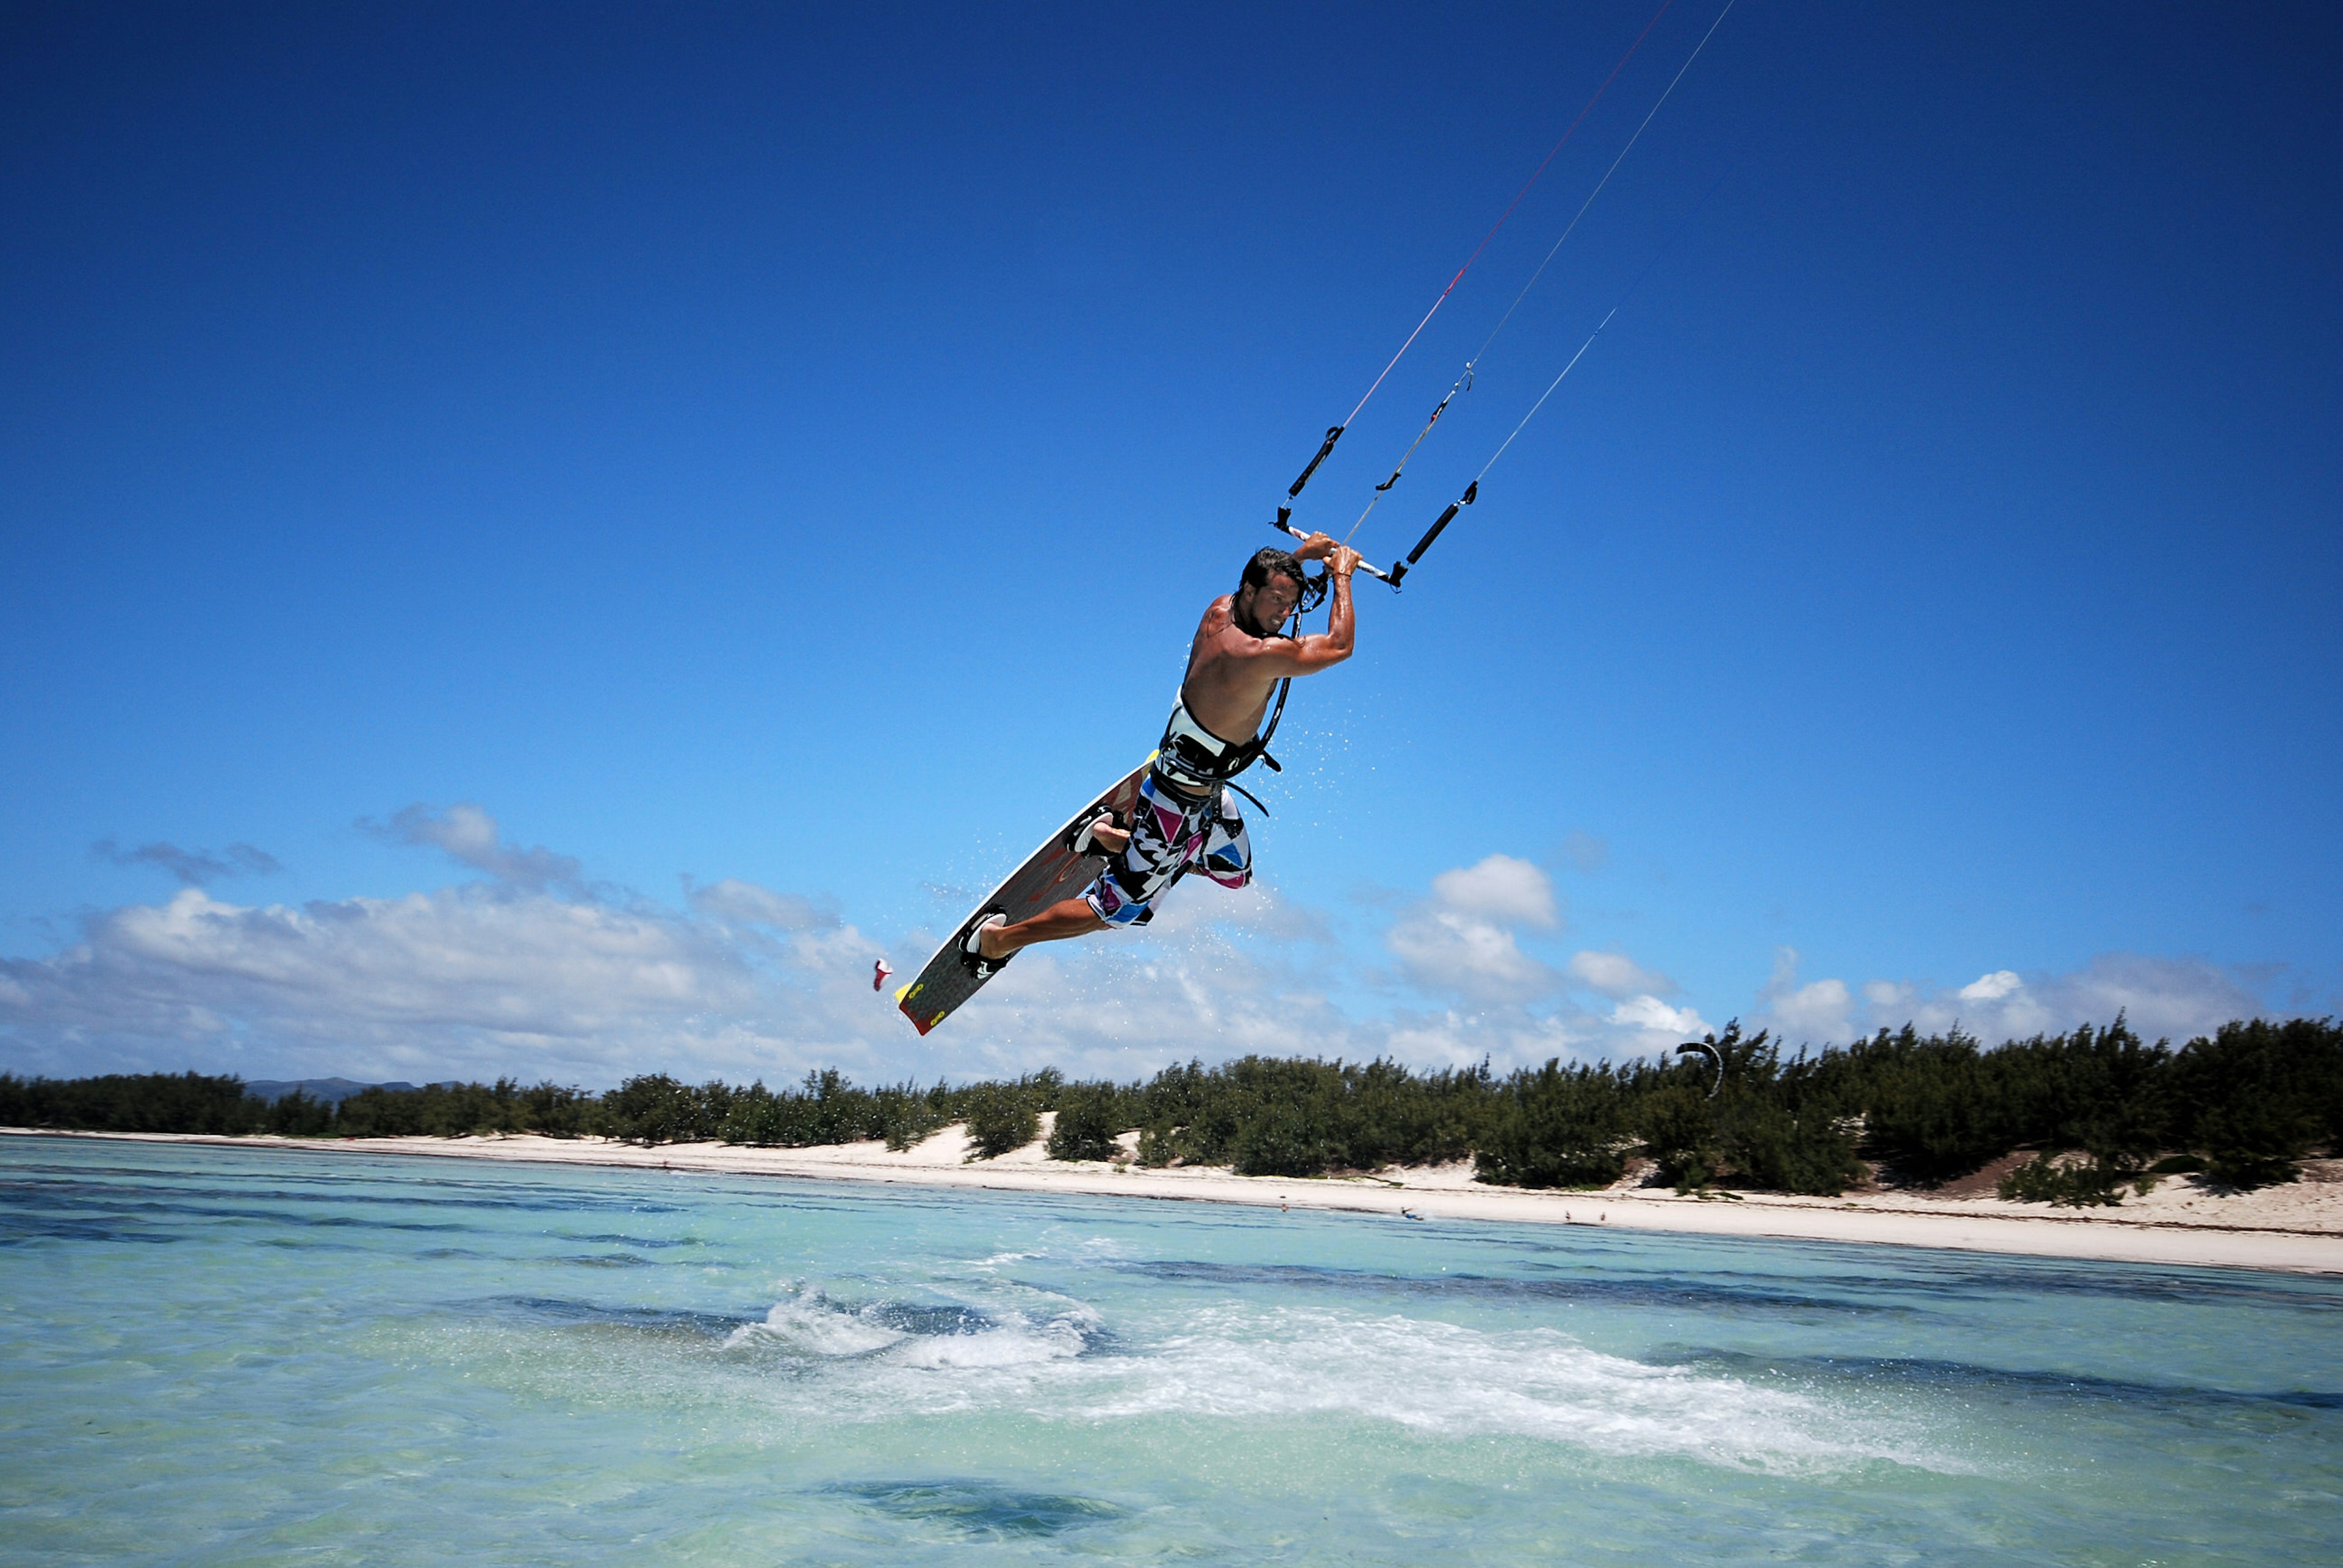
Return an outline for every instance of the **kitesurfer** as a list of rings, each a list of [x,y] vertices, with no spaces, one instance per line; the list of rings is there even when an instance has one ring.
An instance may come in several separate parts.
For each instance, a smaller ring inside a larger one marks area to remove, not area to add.
[[[1251,846],[1228,781],[1262,755],[1268,739],[1259,731],[1280,681],[1319,672],[1352,656],[1355,618],[1350,580],[1362,558],[1322,532],[1312,534],[1296,550],[1263,548],[1248,561],[1237,590],[1211,602],[1194,637],[1187,672],[1152,766],[1141,784],[1132,822],[1120,823],[1105,811],[1077,824],[1067,839],[1070,849],[1108,858],[1106,867],[1084,892],[1013,924],[999,910],[981,912],[962,934],[962,958],[984,979],[1024,947],[1149,921],[1160,895],[1190,869],[1198,869],[1225,888],[1243,888],[1252,878]],[[1282,633],[1311,583],[1302,562],[1325,560],[1332,605],[1325,632],[1292,638]]]

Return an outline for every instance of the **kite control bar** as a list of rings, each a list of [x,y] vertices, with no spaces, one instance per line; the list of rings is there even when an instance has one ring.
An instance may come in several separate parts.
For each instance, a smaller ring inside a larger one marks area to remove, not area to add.
[[[1399,577],[1404,574],[1404,566],[1395,568],[1395,572],[1386,572],[1362,559],[1357,566],[1359,569],[1397,589],[1399,586]],[[1298,539],[1306,541],[1311,536],[1282,518],[1270,520],[1270,526],[1284,532]]]
[[[1403,580],[1463,508],[1473,504],[1477,498],[1477,482],[1475,478],[1458,498],[1445,508],[1410,553],[1386,572],[1361,560],[1360,568],[1391,587],[1395,592],[1401,588]],[[1270,525],[1299,539],[1307,539],[1310,536],[1294,527],[1282,515]]]

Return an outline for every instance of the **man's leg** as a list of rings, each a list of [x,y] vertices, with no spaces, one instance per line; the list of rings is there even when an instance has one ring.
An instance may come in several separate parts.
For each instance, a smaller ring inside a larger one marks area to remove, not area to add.
[[[988,960],[1003,959],[1033,943],[1076,938],[1107,929],[1110,923],[1092,909],[1087,900],[1080,897],[1064,900],[1017,924],[984,928],[977,937],[980,954]],[[1111,857],[1121,855],[1127,847],[1131,832],[1106,819],[1091,828],[1091,839]]]
[[[1172,795],[1181,804],[1171,810],[1161,807],[1157,781],[1151,775],[1144,783],[1130,826],[1122,829],[1103,821],[1091,828],[1091,837],[1110,855],[1110,866],[1083,895],[1060,902],[1024,921],[980,928],[976,936],[978,953],[987,961],[1000,961],[1033,943],[1077,938],[1115,927],[1142,923],[1151,913],[1152,900],[1183,870],[1185,848],[1194,833],[1196,814],[1211,809],[1208,803]]]
[[[988,960],[1005,959],[1023,948],[1040,942],[1080,937],[1107,929],[1109,922],[1100,917],[1082,898],[1073,898],[1060,902],[1016,925],[986,926],[978,936],[979,953]]]

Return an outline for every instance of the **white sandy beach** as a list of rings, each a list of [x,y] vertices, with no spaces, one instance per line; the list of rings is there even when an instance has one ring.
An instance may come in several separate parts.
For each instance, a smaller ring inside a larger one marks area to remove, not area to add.
[[[806,1149],[761,1149],[711,1142],[644,1148],[595,1138],[563,1140],[536,1135],[315,1140],[266,1137],[72,1133],[0,1128],[7,1135],[119,1139],[339,1152],[597,1165],[803,1179],[1235,1203],[1452,1220],[1498,1221],[1934,1248],[2114,1261],[2343,1273],[2343,1160],[2309,1161],[2302,1181],[2241,1194],[2213,1194],[2187,1178],[2167,1178],[2147,1197],[2130,1196],[2117,1209],[2070,1210],[2002,1201],[1974,1179],[1940,1193],[1869,1192],[1832,1199],[1761,1193],[1700,1200],[1626,1181],[1603,1191],[1534,1191],[1474,1183],[1469,1162],[1323,1179],[1247,1177],[1219,1167],[1159,1169],[1048,1160],[1041,1141],[997,1159],[970,1162],[965,1131],[955,1125],[900,1153],[877,1141]]]

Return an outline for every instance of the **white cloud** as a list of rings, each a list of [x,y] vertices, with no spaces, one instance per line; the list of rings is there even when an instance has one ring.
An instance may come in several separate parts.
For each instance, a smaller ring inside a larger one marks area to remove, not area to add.
[[[867,1081],[1015,1073],[1051,1064],[1074,1075],[1142,1076],[1189,1056],[1390,1054],[1426,1067],[1634,1052],[1700,1023],[1646,998],[1601,1014],[1569,1006],[1534,1013],[1527,1001],[1556,989],[1557,974],[1518,949],[1514,931],[1559,922],[1544,872],[1500,856],[1436,879],[1432,896],[1403,911],[1388,936],[1404,970],[1453,1004],[1414,1011],[1375,974],[1353,968],[1319,916],[1261,885],[1233,894],[1202,883],[1182,889],[1151,929],[1029,950],[942,1030],[921,1040],[870,982],[876,957],[907,975],[925,960],[939,933],[919,930],[884,945],[811,900],[736,879],[686,883],[679,910],[588,887],[569,857],[507,846],[486,811],[402,812],[383,833],[432,845],[495,879],[397,897],[245,907],[191,888],[165,903],[127,905],[86,920],[78,940],[47,959],[0,960],[0,1060],[15,1070],[59,1073],[195,1068],[269,1077],[548,1077],[601,1088],[636,1071],[785,1081],[809,1067],[837,1065]],[[1382,1002],[1354,1017],[1334,999]]]
[[[1554,989],[1554,970],[1520,950],[1514,933],[1494,922],[1437,907],[1420,906],[1403,915],[1388,930],[1385,940],[1413,982],[1433,992],[1458,994],[1483,1001],[1523,1001]]]
[[[1432,897],[1405,910],[1386,933],[1386,942],[1412,982],[1427,990],[1484,1003],[1522,1002],[1553,990],[1558,980],[1552,968],[1520,950],[1514,927],[1551,928],[1559,922],[1549,878],[1533,863],[1497,853],[1469,867],[1442,871],[1433,880]]]
[[[1845,983],[1834,978],[1806,984],[1773,999],[1771,1011],[1780,1031],[1803,1039],[1842,1040],[1848,1034],[1851,997]]]
[[[1460,996],[1483,1003],[1517,1003],[1554,989],[1554,971],[1520,949],[1515,926],[1550,928],[1559,921],[1554,907],[1554,885],[1537,867],[1511,856],[1488,856],[1485,859],[1432,878],[1432,897],[1403,910],[1383,938],[1412,983],[1443,996]]]
[[[1566,966],[1567,973],[1588,988],[1615,1000],[1641,993],[1665,994],[1676,990],[1675,983],[1664,975],[1643,968],[1624,954],[1582,950],[1573,956]]]
[[[430,843],[492,879],[397,897],[246,907],[190,886],[165,902],[126,905],[85,920],[77,940],[46,959],[0,960],[0,1063],[18,1071],[234,1070],[256,1077],[549,1078],[602,1088],[639,1071],[787,1081],[812,1066],[839,1066],[863,1081],[1012,1074],[1051,1064],[1074,1076],[1140,1077],[1192,1055],[1214,1061],[1246,1053],[1395,1058],[1423,1067],[1648,1055],[1712,1030],[1665,978],[1619,952],[1580,951],[1561,972],[1522,950],[1522,939],[1561,923],[1549,881],[1531,863],[1498,855],[1443,874],[1383,932],[1397,973],[1358,969],[1316,914],[1262,885],[1232,894],[1200,882],[1182,887],[1149,930],[1030,950],[945,1028],[921,1040],[870,981],[878,957],[906,976],[925,960],[940,933],[918,930],[885,944],[813,900],[732,879],[686,884],[679,910],[588,886],[570,857],[508,846],[485,811],[401,812],[407,841]],[[1758,1020],[1819,1042],[1911,1018],[1927,1030],[1959,1022],[1990,1040],[2107,1019],[2124,1008],[2144,1033],[2183,1036],[2259,1009],[2244,979],[2197,962],[2108,954],[2072,975],[2024,978],[2005,970],[1949,993],[1902,981],[1798,980],[1795,952],[1782,950]],[[1605,999],[1590,1009],[1562,995],[1565,982]]]
[[[755,1012],[759,982],[744,955],[675,916],[474,885],[407,896],[250,908],[222,902],[192,887],[161,905],[129,905],[90,920],[80,942],[49,960],[6,962],[14,990],[0,1021],[51,1070],[92,1070],[119,1065],[185,1066],[192,1046],[216,1070],[248,1058],[260,1069],[325,1070],[388,1077],[455,1072],[609,1076],[724,1050]]]
[[[578,887],[581,867],[574,858],[558,854],[541,846],[525,849],[504,842],[495,819],[476,804],[461,801],[438,813],[417,802],[403,809],[384,824],[362,819],[357,825],[363,830],[394,842],[436,848],[453,859],[517,888],[539,890],[551,887]]]
[[[1433,886],[1433,900],[1445,909],[1467,916],[1546,928],[1555,927],[1559,920],[1549,876],[1532,862],[1498,853],[1490,855],[1471,867],[1450,869],[1434,876]]]
[[[699,887],[688,876],[683,880],[687,901],[694,911],[717,920],[789,931],[801,931],[839,923],[837,915],[812,900],[795,894],[777,893],[739,879],[725,879]]]
[[[1989,973],[1961,988],[1956,994],[1960,1000],[1971,1002],[1986,1002],[1999,1001],[2022,988],[2023,981],[2014,971],[2004,970]]]
[[[1847,984],[1838,979],[1826,979],[1802,985],[1796,980],[1800,956],[1795,949],[1785,946],[1776,950],[1772,977],[1760,994],[1760,1020],[1778,1035],[1801,1042],[1845,1041],[1854,1030],[1850,1021],[1854,1000]]]
[[[1873,1008],[1875,1018],[1891,1027],[1909,1020],[1926,1031],[1958,1026],[1991,1042],[2069,1030],[2087,1022],[2107,1024],[2121,1012],[2135,1030],[2149,1039],[2185,1040],[2235,1019],[2264,1015],[2272,1011],[2245,977],[2200,960],[2117,952],[2097,955],[2078,970],[2025,978],[2009,970],[1996,970],[1948,994],[1911,982],[1876,982],[1894,1000]]]
[[[1759,1020],[1795,1039],[1833,1041],[1909,1022],[1926,1034],[1959,1028],[1989,1044],[2111,1022],[2120,1012],[2142,1036],[2184,1040],[2235,1019],[2268,1015],[2272,1010],[2257,991],[2271,976],[2266,971],[2225,970],[2201,960],[2124,953],[2101,953],[2078,970],[2026,977],[2006,968],[1991,971],[1949,990],[1924,982],[1873,979],[1853,991],[1835,979],[1798,987],[1795,982],[1796,954],[1785,948],[1773,982],[1761,993]]]
[[[1672,1008],[1653,995],[1639,995],[1619,1001],[1606,1021],[1634,1042],[1630,1048],[1624,1039],[1619,1042],[1628,1054],[1651,1054],[1664,1052],[1678,1043],[1714,1032],[1712,1028],[1692,1007]]]

